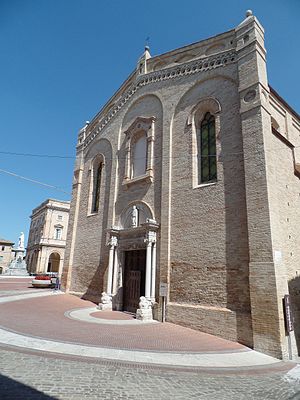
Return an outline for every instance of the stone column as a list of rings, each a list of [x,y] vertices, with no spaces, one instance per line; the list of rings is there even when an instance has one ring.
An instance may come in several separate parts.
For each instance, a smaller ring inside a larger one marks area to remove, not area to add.
[[[130,151],[131,153],[130,145],[130,141],[128,140],[126,144],[126,148],[125,165],[125,174],[124,179],[130,179],[131,177],[131,170],[130,166],[131,162]]]
[[[148,137],[147,138],[147,165],[146,170],[148,171],[152,171],[153,167],[153,157],[154,141],[154,137],[152,136]]]
[[[117,245],[117,238],[114,236],[112,236],[109,242],[110,249],[109,252],[109,260],[108,269],[107,288],[107,294],[112,295],[113,293],[113,278],[115,253],[115,248]]]
[[[153,298],[153,295],[155,298],[155,279],[156,267],[156,263],[153,258],[153,252],[155,255],[157,250],[153,251],[153,245],[155,244],[156,240],[156,232],[152,231],[147,232],[147,237],[145,240],[147,244],[146,261],[146,269],[145,292],[145,297],[149,300]]]
[[[116,247],[115,246],[114,257],[113,274],[113,283],[112,294],[116,295],[115,294],[117,293],[118,275],[119,266],[118,263],[118,252]]]
[[[101,301],[97,307],[101,310],[112,310],[112,297],[114,289],[115,273],[116,275],[117,271],[116,265],[117,265],[116,255],[117,237],[112,235],[108,243],[109,247],[110,245],[109,254],[108,272],[107,281],[107,291],[102,293],[101,300]]]
[[[146,270],[145,289],[145,297],[148,299],[150,299],[151,291],[151,270],[152,252],[152,242],[148,241],[147,243],[146,260]]]
[[[154,302],[155,302],[155,297],[156,279],[156,238],[154,242],[153,241],[152,256],[152,267],[151,286],[151,301]],[[156,237],[156,232],[155,235]]]
[[[147,133],[147,162],[146,171],[150,173],[151,176],[152,174],[153,166],[154,142],[154,126],[155,118],[152,118],[150,128]]]

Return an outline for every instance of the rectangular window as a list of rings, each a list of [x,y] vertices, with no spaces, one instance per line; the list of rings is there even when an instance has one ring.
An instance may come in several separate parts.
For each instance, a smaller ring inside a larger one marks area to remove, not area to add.
[[[55,231],[55,239],[60,240],[61,240],[62,234],[62,229],[60,228],[56,228]]]
[[[5,246],[2,246],[1,249],[3,251],[5,251]]]

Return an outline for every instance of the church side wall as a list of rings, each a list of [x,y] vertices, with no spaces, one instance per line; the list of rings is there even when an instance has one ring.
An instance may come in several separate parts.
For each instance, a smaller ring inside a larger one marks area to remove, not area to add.
[[[291,332],[293,352],[294,356],[298,354],[300,347],[300,300],[299,296],[300,282],[299,276],[300,272],[299,264],[300,254],[300,240],[299,236],[300,214],[299,201],[300,203],[300,182],[299,178],[295,173],[295,164],[297,156],[294,152],[300,144],[298,138],[294,133],[295,128],[288,117],[288,111],[285,109],[285,118],[280,118],[279,113],[270,106],[271,116],[280,122],[278,129],[284,138],[291,138],[289,145],[272,133],[270,120],[268,128],[269,133],[266,137],[266,154],[269,198],[270,204],[272,238],[274,251],[274,259],[276,271],[277,291],[279,308],[280,334],[282,346],[283,357],[288,358],[288,349],[287,338],[285,328],[283,304],[282,300],[285,294],[290,294],[293,308],[295,315],[295,332]],[[295,150],[292,146],[296,146]]]
[[[172,171],[171,230],[170,300],[168,307],[168,320],[241,342],[251,346],[251,320],[248,275],[248,266],[249,262],[243,160],[243,151],[239,113],[239,99],[237,89],[235,65],[226,68],[226,76],[215,76],[211,74],[193,86],[181,99],[176,108],[173,124],[173,142],[172,149],[173,167]],[[193,187],[192,176],[195,160],[192,156],[192,127],[187,124],[191,111],[196,104],[207,98],[214,98],[220,103],[219,126],[220,130],[217,134],[218,162],[218,181],[213,184]]]

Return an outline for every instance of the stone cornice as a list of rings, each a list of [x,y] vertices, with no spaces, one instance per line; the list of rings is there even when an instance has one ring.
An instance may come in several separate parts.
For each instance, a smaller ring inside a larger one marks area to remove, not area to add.
[[[46,211],[44,210],[52,210],[65,212],[69,213],[70,209],[70,203],[65,205],[66,206],[61,205],[63,206],[56,205],[54,206],[48,203],[44,205],[39,208],[34,209],[30,217],[31,219],[44,212]]]
[[[177,78],[211,70],[228,65],[236,61],[236,51],[231,49],[231,50],[222,52],[205,58],[197,59],[178,65],[167,68],[157,71],[151,72],[147,74],[139,75],[136,79],[122,96],[115,106],[112,107],[101,119],[100,115],[99,121],[95,124],[93,129],[85,139],[84,141],[77,146],[77,151],[83,151],[101,132],[137,91],[143,87],[154,83]]]

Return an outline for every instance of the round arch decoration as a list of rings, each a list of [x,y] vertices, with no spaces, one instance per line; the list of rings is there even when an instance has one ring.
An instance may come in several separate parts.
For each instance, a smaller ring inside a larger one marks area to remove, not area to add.
[[[154,220],[154,215],[149,205],[141,201],[131,202],[122,212],[119,218],[119,223],[118,225],[120,229],[127,229],[140,226],[145,223],[149,220]]]

